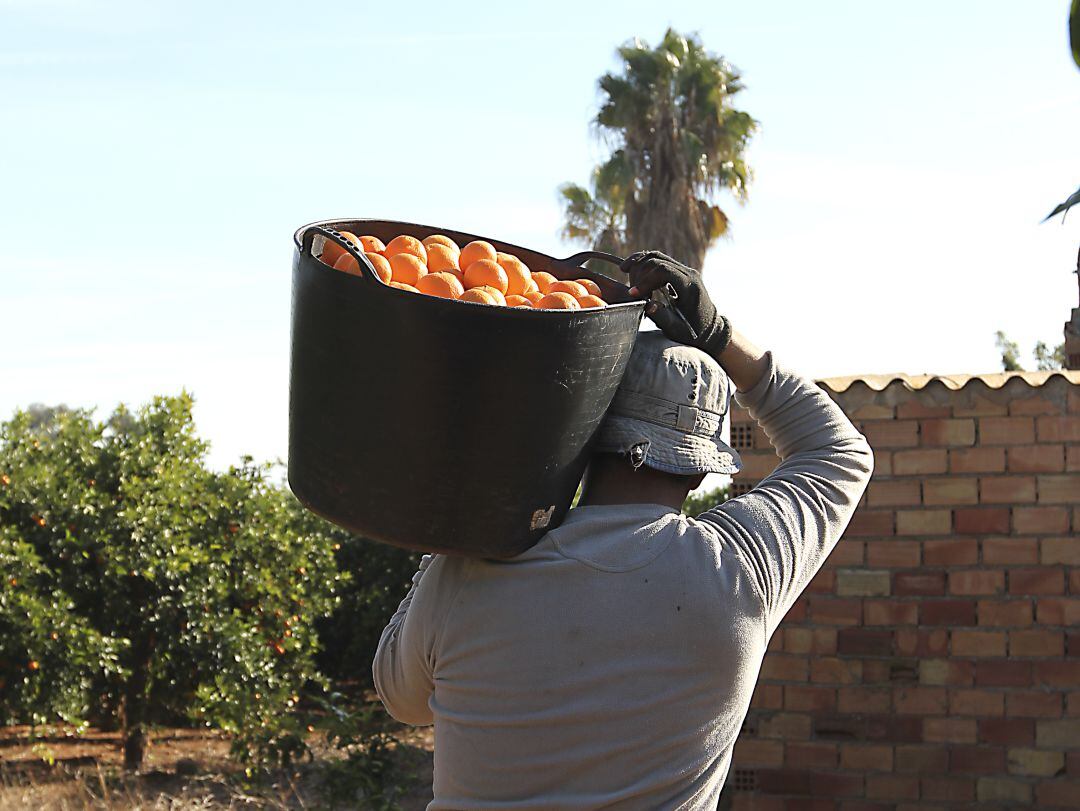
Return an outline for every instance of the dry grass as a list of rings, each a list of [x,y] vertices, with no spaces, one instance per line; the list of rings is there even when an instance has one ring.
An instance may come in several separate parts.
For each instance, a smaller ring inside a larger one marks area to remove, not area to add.
[[[123,772],[117,735],[93,731],[77,737],[68,730],[58,730],[33,742],[24,728],[0,729],[0,811],[185,811],[197,809],[265,809],[269,811],[330,808],[321,788],[321,762],[341,756],[332,750],[315,747],[316,761],[253,782],[245,779],[242,771],[227,759],[228,741],[223,736],[194,730],[162,730],[153,736],[142,772],[133,775]],[[421,811],[431,798],[431,730],[401,730],[397,732],[401,757],[415,774],[415,783],[400,803],[405,811]],[[359,801],[337,807],[363,808]]]

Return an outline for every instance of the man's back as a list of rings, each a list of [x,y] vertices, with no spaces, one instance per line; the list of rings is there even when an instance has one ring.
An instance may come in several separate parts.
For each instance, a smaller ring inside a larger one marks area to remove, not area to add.
[[[862,495],[873,467],[869,446],[834,403],[814,385],[773,365],[771,358],[761,382],[739,398],[769,435],[783,460],[776,470],[749,493],[691,520],[663,506],[638,504],[579,508],[534,548],[509,561],[427,558],[410,593],[384,633],[373,669],[379,694],[394,717],[413,724],[435,723],[436,755],[433,808],[714,808],[771,633],[835,545]]]

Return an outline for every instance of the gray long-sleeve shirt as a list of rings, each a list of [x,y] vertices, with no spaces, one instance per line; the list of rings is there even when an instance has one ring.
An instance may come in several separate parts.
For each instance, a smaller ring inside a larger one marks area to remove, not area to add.
[[[870,447],[834,402],[812,383],[779,369],[769,357],[769,369],[757,387],[737,398],[769,436],[782,460],[776,471],[748,493],[691,519],[657,504],[582,507],[571,511],[563,524],[522,555],[504,562],[441,556],[424,558],[410,591],[382,635],[373,669],[377,691],[390,714],[406,723],[435,726],[434,809],[713,809],[729,768],[732,749],[746,713],[770,636],[841,536],[869,480],[873,465]]]

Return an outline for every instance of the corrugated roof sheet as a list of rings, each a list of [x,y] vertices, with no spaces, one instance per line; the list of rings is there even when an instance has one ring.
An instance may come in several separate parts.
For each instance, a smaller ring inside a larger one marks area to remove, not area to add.
[[[905,387],[911,390],[920,390],[932,383],[939,382],[947,388],[955,391],[963,388],[973,381],[978,381],[993,389],[1000,389],[1013,379],[1020,379],[1030,387],[1039,387],[1055,376],[1061,376],[1071,383],[1080,385],[1080,370],[1074,371],[1056,370],[1054,371],[1030,371],[977,374],[929,375],[911,375],[902,373],[857,375],[819,379],[818,384],[836,393],[844,392],[855,383],[862,383],[874,391],[882,391],[894,382],[899,382]]]

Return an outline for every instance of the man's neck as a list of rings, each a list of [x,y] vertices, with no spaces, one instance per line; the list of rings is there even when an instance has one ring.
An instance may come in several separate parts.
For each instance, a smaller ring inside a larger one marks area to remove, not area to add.
[[[686,488],[677,486],[673,487],[644,475],[632,472],[627,475],[612,475],[592,476],[588,478],[579,501],[579,506],[605,506],[648,503],[659,504],[670,507],[676,511],[680,511],[687,495]]]

